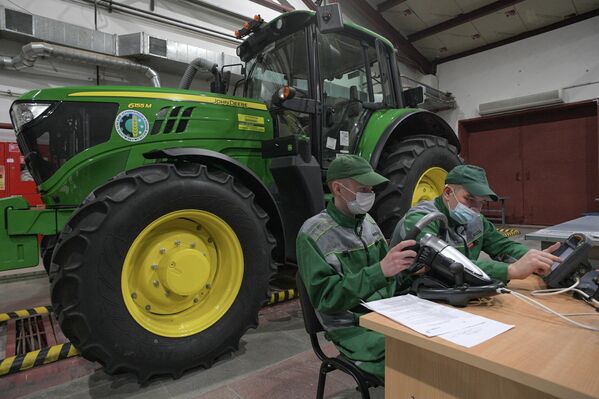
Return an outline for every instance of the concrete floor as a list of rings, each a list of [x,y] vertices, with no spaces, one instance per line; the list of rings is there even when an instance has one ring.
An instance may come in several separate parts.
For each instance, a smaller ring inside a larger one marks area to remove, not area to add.
[[[311,348],[309,339],[305,331],[298,301],[294,300],[286,303],[266,308],[261,311],[259,328],[249,331],[242,339],[239,351],[220,360],[209,369],[198,369],[187,372],[182,378],[175,380],[165,378],[153,380],[143,388],[129,375],[110,376],[103,372],[98,364],[91,363],[79,357],[59,362],[62,366],[45,365],[37,369],[47,368],[47,378],[37,378],[34,370],[26,371],[11,376],[0,378],[0,390],[2,398],[151,398],[253,399],[264,398],[315,398],[319,363]],[[47,278],[37,273],[30,275],[0,276],[0,311],[10,311],[50,304]],[[360,398],[351,377],[337,371],[330,374],[327,380],[325,397],[340,399]],[[512,238],[534,248],[540,248],[539,242],[523,241],[524,233],[537,229],[521,229],[523,234]],[[4,350],[5,328],[0,324],[0,356]],[[372,398],[384,398],[384,388],[371,389]],[[331,354],[337,353],[332,345],[326,343],[325,348]]]

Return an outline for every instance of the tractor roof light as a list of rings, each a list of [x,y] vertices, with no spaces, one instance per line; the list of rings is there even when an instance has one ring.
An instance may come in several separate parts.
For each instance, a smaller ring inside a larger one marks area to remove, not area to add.
[[[46,111],[51,105],[50,103],[31,103],[24,102],[20,103],[14,103],[10,110],[10,114],[13,126],[16,134],[20,133],[23,127],[23,126],[36,119]]]
[[[248,21],[243,24],[241,29],[234,32],[236,38],[240,39],[253,33],[264,23],[264,21],[259,14],[254,16],[254,18]]]

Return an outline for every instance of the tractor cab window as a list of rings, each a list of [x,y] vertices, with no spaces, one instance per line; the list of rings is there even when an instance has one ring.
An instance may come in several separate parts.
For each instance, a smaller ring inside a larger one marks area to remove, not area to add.
[[[374,42],[368,42],[346,34],[331,33],[319,35],[318,46],[318,52],[323,106],[321,151],[323,168],[327,168],[329,163],[339,154],[351,153],[355,147],[359,134],[363,129],[364,115],[365,111],[363,104],[369,102],[385,102],[385,95],[390,92],[389,82],[381,77],[381,68]]]
[[[253,59],[248,62],[248,77],[246,83],[246,96],[264,101],[270,107],[273,94],[286,85],[293,86],[296,90],[296,98],[308,97],[308,60],[305,30],[300,30],[268,45]],[[293,134],[310,135],[310,115],[288,110],[278,110],[274,115],[278,136],[284,136]]]

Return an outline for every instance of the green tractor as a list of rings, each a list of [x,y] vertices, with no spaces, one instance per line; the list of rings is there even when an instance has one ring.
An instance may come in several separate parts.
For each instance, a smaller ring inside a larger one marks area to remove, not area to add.
[[[432,112],[406,107],[394,49],[389,40],[350,22],[332,29],[319,27],[316,13],[295,10],[264,24],[259,18],[249,24],[237,53],[246,66],[242,97],[223,95],[223,81],[214,81],[213,92],[147,87],[70,87],[30,91],[14,103],[10,111],[19,144],[46,208],[31,208],[21,196],[0,199],[0,270],[35,266],[38,262],[38,236],[42,235],[41,254],[50,276],[52,304],[62,329],[85,358],[102,363],[108,373],[133,372],[141,382],[155,375],[180,376],[185,370],[198,366],[209,367],[219,356],[237,349],[243,333],[258,324],[258,311],[266,301],[270,281],[281,265],[295,263],[295,237],[304,220],[323,209],[327,196],[323,178],[331,161],[341,154],[360,154],[392,182],[380,191],[372,213],[388,237],[400,217],[414,203],[440,194],[447,171],[459,163],[459,142],[449,125]]]

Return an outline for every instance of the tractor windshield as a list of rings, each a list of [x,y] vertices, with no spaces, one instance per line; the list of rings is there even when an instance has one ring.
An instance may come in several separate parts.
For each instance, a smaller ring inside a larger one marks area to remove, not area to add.
[[[253,59],[248,62],[249,73],[246,84],[246,96],[264,101],[270,107],[272,99],[272,95],[285,85],[293,86],[296,90],[296,98],[308,97],[308,81],[309,75],[307,45],[304,28],[269,44]],[[310,136],[311,132],[310,121],[310,114],[280,109],[273,113],[276,123],[278,136],[297,135]]]
[[[304,30],[300,30],[270,44],[264,48],[262,52],[248,63],[248,76],[246,90],[246,96],[262,100],[270,105],[273,93],[286,84],[297,89],[298,98],[305,95],[308,89],[308,57]]]
[[[325,167],[341,153],[353,153],[366,121],[364,117],[367,111],[366,103],[380,103],[390,107],[395,106],[392,83],[389,74],[390,67],[389,50],[377,44],[377,40],[368,37],[350,34],[355,32],[349,32],[318,34],[318,52],[320,83],[322,90],[322,100],[323,110],[321,142],[322,165]]]

